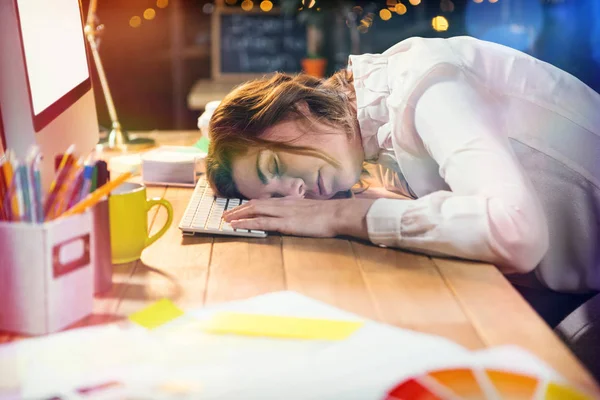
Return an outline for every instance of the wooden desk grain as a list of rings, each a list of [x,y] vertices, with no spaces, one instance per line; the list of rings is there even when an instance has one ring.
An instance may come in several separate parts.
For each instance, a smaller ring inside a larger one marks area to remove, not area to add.
[[[77,325],[82,326],[121,320],[160,298],[167,297],[182,307],[189,308],[244,298],[280,290],[292,290],[362,316],[400,327],[446,337],[470,349],[480,349],[499,345],[514,344],[528,350],[546,362],[574,384],[596,391],[597,387],[592,377],[545,323],[521,297],[499,271],[489,264],[433,258],[400,250],[377,247],[360,241],[341,238],[325,239],[301,238],[273,234],[264,239],[251,239],[205,236],[183,237],[177,226],[193,190],[180,188],[148,187],[148,197],[164,197],[173,204],[174,214],[173,224],[162,238],[144,251],[140,261],[115,266],[113,290],[96,298],[94,314]],[[152,135],[167,143],[187,143],[197,139],[197,132],[184,133]],[[165,222],[166,212],[155,207],[148,215],[151,230],[156,231]],[[10,340],[10,335],[0,335],[0,342]]]

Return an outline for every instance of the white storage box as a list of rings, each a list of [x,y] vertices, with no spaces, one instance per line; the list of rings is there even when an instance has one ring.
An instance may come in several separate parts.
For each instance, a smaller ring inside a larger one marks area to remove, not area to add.
[[[0,331],[14,332],[31,335],[47,334],[58,331],[91,314],[93,309],[94,277],[93,261],[95,245],[90,211],[82,214],[59,219],[42,224],[0,222]]]

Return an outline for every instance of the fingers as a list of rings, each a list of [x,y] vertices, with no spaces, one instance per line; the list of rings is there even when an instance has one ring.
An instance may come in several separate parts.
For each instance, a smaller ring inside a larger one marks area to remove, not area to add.
[[[230,225],[235,229],[261,230],[266,231],[272,231],[284,233],[284,222],[281,218],[260,217],[256,218],[244,219],[233,220]]]
[[[290,211],[280,199],[271,199],[267,200],[251,200],[247,203],[230,210],[223,212],[223,219],[228,222],[235,220],[246,219],[260,216],[281,217],[289,215]]]

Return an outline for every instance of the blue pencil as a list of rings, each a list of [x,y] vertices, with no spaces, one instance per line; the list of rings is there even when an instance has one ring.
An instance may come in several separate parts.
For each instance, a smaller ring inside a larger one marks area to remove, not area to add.
[[[28,222],[32,222],[33,220],[31,210],[31,203],[29,187],[29,182],[26,164],[18,166],[17,173],[18,174],[20,183],[19,187],[21,199],[20,198],[21,217],[23,221]]]
[[[27,159],[28,187],[31,199],[31,222],[43,223],[43,198],[41,186],[40,168],[41,156],[40,149],[35,145],[30,151]]]

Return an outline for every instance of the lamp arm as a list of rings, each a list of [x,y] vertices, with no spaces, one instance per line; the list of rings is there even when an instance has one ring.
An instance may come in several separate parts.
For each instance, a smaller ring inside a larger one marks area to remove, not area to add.
[[[93,60],[96,67],[99,79],[102,89],[113,128],[120,128],[120,124],[117,115],[113,100],[107,80],[104,68],[99,54],[98,45],[96,38],[95,14],[97,6],[97,0],[91,0],[88,12],[86,24],[84,29],[91,51]]]

